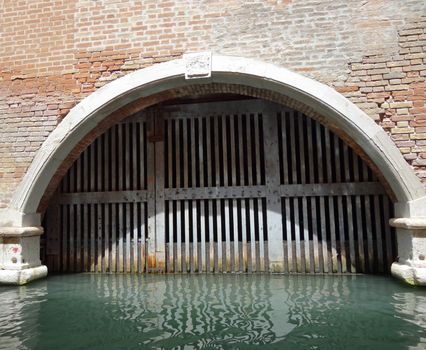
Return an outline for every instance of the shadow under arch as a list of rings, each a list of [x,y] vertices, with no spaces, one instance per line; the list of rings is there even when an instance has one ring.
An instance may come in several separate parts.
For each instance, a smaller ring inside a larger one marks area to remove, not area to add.
[[[201,79],[186,79],[187,65],[185,58],[170,61],[139,70],[108,84],[92,94],[76,105],[45,141],[39,150],[14,195],[4,218],[5,226],[23,227],[40,225],[40,213],[49,197],[49,193],[75,159],[90,142],[102,131],[107,129],[109,125],[137,111],[162,101],[173,98],[177,91],[183,92],[190,86],[217,84],[231,84],[244,87],[247,96],[252,91],[265,91],[265,97],[277,95],[305,106],[324,118],[323,122],[334,127],[350,137],[355,145],[362,150],[375,166],[389,185],[396,201],[396,214],[403,217],[422,216],[425,207],[426,198],[424,188],[397,148],[382,128],[351,102],[328,86],[280,67],[246,58],[216,55],[211,55],[211,77]],[[199,88],[199,94],[203,95],[203,89]]]

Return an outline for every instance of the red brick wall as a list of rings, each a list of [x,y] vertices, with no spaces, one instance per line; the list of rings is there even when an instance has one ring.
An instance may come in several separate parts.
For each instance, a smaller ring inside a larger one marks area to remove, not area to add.
[[[4,0],[0,5],[0,152],[0,208],[6,207],[16,187],[43,141],[72,107],[86,96],[108,82],[135,70],[160,62],[180,57],[183,52],[209,50],[218,53],[250,57],[280,65],[317,79],[335,88],[354,102],[390,133],[406,159],[414,168],[421,179],[426,182],[426,114],[425,110],[426,86],[426,18],[420,16],[426,12],[426,2],[419,0],[371,1],[367,2],[319,0],[209,1],[182,0],[168,1],[89,0],[15,1]]]

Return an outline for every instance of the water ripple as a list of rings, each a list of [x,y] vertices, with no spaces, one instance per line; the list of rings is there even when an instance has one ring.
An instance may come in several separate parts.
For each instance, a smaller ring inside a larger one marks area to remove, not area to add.
[[[388,278],[369,276],[300,276],[236,275],[172,275],[152,276],[83,274],[51,276],[46,280],[21,287],[0,287],[0,349],[249,349],[253,348],[270,349],[378,349],[423,349],[426,345],[426,296],[422,289],[410,288]]]

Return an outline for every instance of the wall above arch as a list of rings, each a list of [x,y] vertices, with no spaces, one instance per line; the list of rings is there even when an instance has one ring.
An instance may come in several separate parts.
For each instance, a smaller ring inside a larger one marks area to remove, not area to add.
[[[196,84],[214,83],[219,84],[234,84],[261,89],[272,93],[279,94],[310,107],[326,119],[328,124],[332,125],[351,136],[352,140],[360,147],[376,166],[387,181],[398,202],[396,206],[397,215],[403,217],[426,216],[425,191],[419,180],[403,158],[400,152],[383,129],[376,124],[361,110],[340,94],[328,86],[280,67],[250,59],[205,53],[187,55],[182,58],[159,64],[137,71],[110,83],[92,94],[76,105],[53,132],[48,137],[41,147],[14,195],[8,209],[4,210],[0,218],[2,226],[32,226],[41,224],[37,209],[47,187],[57,170],[77,144],[114,112],[137,100],[149,99],[153,95],[174,89]]]

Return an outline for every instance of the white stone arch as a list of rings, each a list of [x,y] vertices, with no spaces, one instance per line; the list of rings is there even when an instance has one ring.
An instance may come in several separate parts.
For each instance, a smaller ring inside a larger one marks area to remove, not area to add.
[[[204,53],[170,61],[139,70],[116,80],[101,88],[76,105],[53,132],[47,138],[36,155],[28,170],[13,196],[9,208],[0,215],[0,226],[17,227],[40,226],[40,216],[37,212],[38,205],[48,185],[58,168],[81,139],[114,111],[140,98],[150,96],[156,93],[197,83],[218,83],[237,84],[260,89],[287,96],[310,107],[323,116],[332,124],[350,136],[374,163],[388,182],[397,199],[395,206],[395,212],[398,217],[410,220],[398,223],[405,228],[413,224],[412,218],[426,217],[426,194],[424,188],[395,145],[381,127],[351,102],[333,89],[323,84],[275,65],[245,58]]]
[[[237,84],[264,89],[287,96],[312,108],[350,136],[365,152],[379,169],[388,182],[398,201],[396,208],[398,216],[405,217],[422,216],[426,215],[426,209],[421,203],[426,205],[426,194],[424,188],[387,134],[362,111],[347,99],[333,89],[323,84],[275,65],[239,57],[211,55],[211,76],[199,80],[203,82],[228,83]],[[36,216],[38,205],[53,175],[69,153],[84,136],[112,112],[136,99],[167,90],[193,84],[195,80],[184,79],[187,72],[188,59],[177,59],[139,70],[112,82],[93,93],[74,107],[54,131],[47,138],[38,152],[13,197],[9,209],[11,226],[36,225],[39,220]]]

